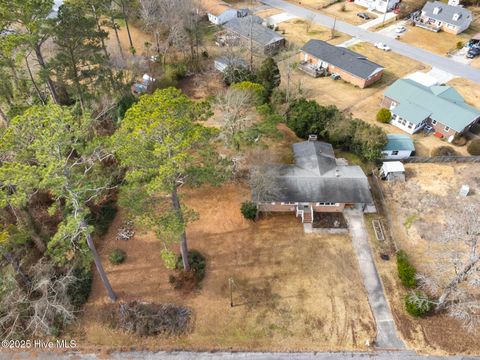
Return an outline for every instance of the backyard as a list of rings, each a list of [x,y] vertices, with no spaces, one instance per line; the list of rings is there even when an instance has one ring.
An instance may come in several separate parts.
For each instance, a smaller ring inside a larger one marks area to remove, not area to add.
[[[432,269],[432,263],[438,261],[433,255],[438,250],[461,250],[434,240],[444,227],[447,217],[461,223],[461,213],[454,209],[471,204],[478,204],[480,197],[480,164],[406,164],[406,183],[393,183],[381,182],[385,196],[386,206],[392,222],[391,232],[396,245],[407,253],[410,260],[420,273],[428,274]],[[386,261],[380,260],[380,253],[390,252],[393,256],[393,250],[371,236],[372,245],[375,249],[377,267],[381,276],[390,302],[397,326],[408,345],[420,351],[443,354],[478,353],[480,349],[478,338],[462,329],[460,323],[443,314],[434,315],[423,318],[413,318],[404,311],[403,298],[407,293],[398,280],[395,260]],[[458,192],[462,184],[469,184],[472,193],[466,198],[458,197]],[[380,214],[368,218],[382,218]]]
[[[121,222],[121,214],[117,217],[100,246],[101,255],[104,260],[113,248],[119,247],[127,252],[127,261],[121,265],[107,265],[107,273],[121,301],[137,300],[188,305],[193,309],[195,318],[192,333],[174,338],[149,337],[141,338],[111,329],[105,323],[103,313],[114,305],[108,302],[99,279],[95,276],[93,289],[79,326],[72,330],[80,336],[79,344],[86,348],[132,347],[154,349],[180,349],[211,350],[230,349],[283,351],[346,350],[365,350],[365,341],[374,337],[374,324],[359,275],[357,263],[349,236],[304,234],[301,224],[293,215],[281,215],[264,218],[255,223],[244,220],[239,211],[240,203],[249,198],[249,189],[240,182],[216,188],[183,189],[182,194],[188,204],[200,213],[200,219],[187,228],[190,248],[200,250],[207,257],[207,274],[200,291],[188,294],[173,289],[168,282],[170,271],[165,269],[160,257],[161,244],[152,233],[138,233],[134,239],[121,243],[115,239],[116,230]],[[228,282],[231,277],[234,282],[234,308],[230,307]]]

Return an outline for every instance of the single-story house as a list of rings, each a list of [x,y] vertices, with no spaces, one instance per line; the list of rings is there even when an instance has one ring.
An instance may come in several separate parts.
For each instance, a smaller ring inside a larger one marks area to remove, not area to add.
[[[276,32],[266,26],[263,25],[263,19],[257,16],[250,15],[245,17],[233,19],[227,22],[224,26],[230,34],[234,36],[246,46],[250,47],[250,40],[252,40],[253,48],[254,51],[268,56],[278,54],[279,49],[285,45],[285,38]]]
[[[360,54],[343,47],[333,45],[321,40],[310,39],[301,49],[301,59],[302,63],[319,70],[325,70],[329,73],[337,73],[342,79],[359,87],[364,88],[372,84],[377,81],[382,77],[384,68],[381,66],[369,60],[364,56]]]
[[[237,57],[234,57],[223,56],[216,58],[214,61],[214,68],[221,72],[224,72],[227,67],[232,65],[240,67],[247,67],[247,63],[242,59]]]
[[[382,151],[383,158],[387,160],[395,160],[404,159],[414,155],[415,151],[413,140],[410,136],[403,134],[387,134],[387,143],[385,147]]]
[[[405,181],[405,169],[403,164],[399,161],[387,161],[389,162],[384,162],[380,170],[380,178],[384,180],[391,181]]]
[[[202,8],[206,11],[208,18],[210,22],[217,25],[221,25],[237,17],[238,11],[229,4],[223,1],[219,0],[202,0],[201,3]]]
[[[438,1],[433,2],[429,1],[424,6],[419,17],[415,21],[415,25],[434,31],[442,30],[454,34],[458,34],[466,30],[470,25],[473,19],[471,11],[461,6],[454,6]]]
[[[396,5],[400,3],[400,0],[354,0],[354,3],[360,6],[367,8],[371,11],[375,10],[376,11],[383,13],[390,11],[396,8],[398,6]]]
[[[348,165],[344,159],[336,159],[334,153],[332,145],[327,143],[312,139],[307,141],[293,144],[293,151],[295,160],[295,164],[281,164],[269,166],[267,170],[271,177],[272,183],[276,190],[268,199],[261,199],[252,188],[253,199],[257,202],[258,210],[262,212],[293,212],[305,223],[312,223],[314,212],[342,212],[345,207],[356,207],[367,211],[373,205],[373,201],[367,177],[360,167]]]
[[[410,134],[412,134],[422,129],[426,125],[431,126],[438,135],[446,138],[451,142],[456,134],[464,134],[468,129],[479,121],[480,117],[480,111],[477,109],[465,103],[464,99],[454,88],[444,85],[440,85],[428,87],[409,79],[400,79],[395,82],[385,91],[382,106],[391,110],[392,115],[391,124],[396,126]]]

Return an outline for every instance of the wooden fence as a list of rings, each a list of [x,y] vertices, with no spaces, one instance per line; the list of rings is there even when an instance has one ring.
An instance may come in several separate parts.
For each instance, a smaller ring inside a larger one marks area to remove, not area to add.
[[[444,156],[426,157],[422,157],[415,156],[404,159],[399,160],[405,163],[444,163],[448,162],[465,163],[473,162],[474,163],[480,163],[480,156]]]

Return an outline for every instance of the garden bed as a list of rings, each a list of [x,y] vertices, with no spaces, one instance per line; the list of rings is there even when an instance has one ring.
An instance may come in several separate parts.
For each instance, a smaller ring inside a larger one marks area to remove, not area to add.
[[[313,228],[320,229],[347,229],[348,227],[347,223],[345,218],[341,212],[314,212]]]

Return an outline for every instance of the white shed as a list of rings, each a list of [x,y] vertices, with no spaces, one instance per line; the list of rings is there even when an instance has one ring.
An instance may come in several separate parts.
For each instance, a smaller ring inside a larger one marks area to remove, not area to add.
[[[210,22],[217,25],[221,25],[229,21],[238,16],[238,11],[229,4],[223,1],[219,0],[202,0],[202,6],[206,11]]]
[[[386,162],[383,162],[383,164],[380,170],[380,175],[381,179],[389,181],[394,181],[398,180],[401,181],[405,181],[405,169],[403,164],[399,161],[390,161]]]

